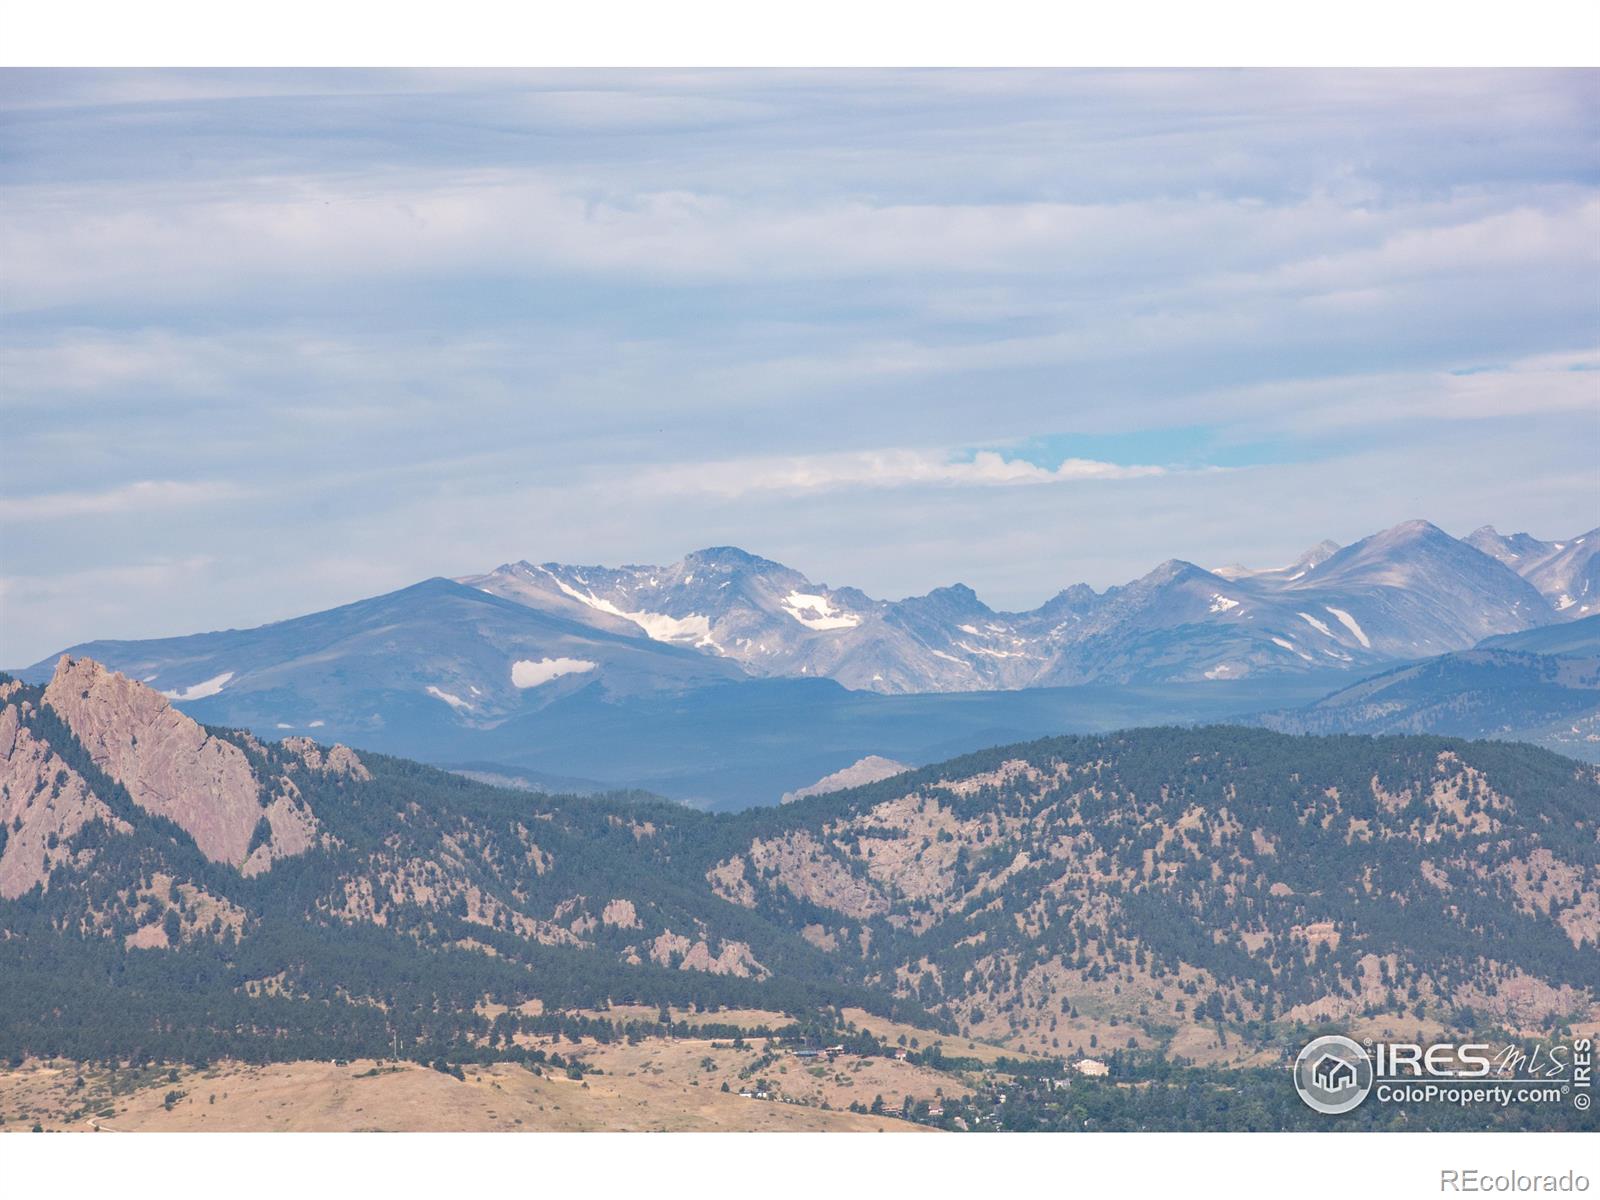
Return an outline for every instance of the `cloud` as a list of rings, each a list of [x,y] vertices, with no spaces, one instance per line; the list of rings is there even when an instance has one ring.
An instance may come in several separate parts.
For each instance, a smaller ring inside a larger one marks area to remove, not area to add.
[[[0,498],[0,519],[11,521],[34,521],[106,516],[210,505],[241,499],[252,495],[248,489],[222,481],[192,482],[147,480],[99,491],[60,492],[29,496]]]
[[[1067,458],[1051,469],[989,450],[980,450],[965,458],[949,452],[894,448],[884,450],[801,456],[775,456],[680,464],[643,471],[634,485],[643,491],[670,494],[707,494],[731,499],[753,493],[801,493],[847,489],[884,489],[922,486],[945,487],[1000,487],[1134,479],[1163,475],[1167,469],[1152,465],[1125,465],[1079,458]]]
[[[1600,193],[1592,169],[1598,94],[1592,72],[90,72],[1,74],[0,285],[1,567],[16,581],[0,636],[39,653],[89,636],[167,633],[282,617],[440,573],[466,573],[512,557],[661,562],[696,544],[737,543],[890,595],[968,575],[1001,600],[1031,603],[1075,578],[1116,583],[1169,556],[1282,562],[1322,536],[1352,537],[1418,514],[1446,523],[1522,525],[1563,536],[1594,525],[1594,346],[1600,325]],[[200,548],[229,559],[171,584],[40,587],[84,571],[186,561]]]
[[[230,294],[298,279],[455,277],[476,272],[590,273],[650,284],[747,280],[773,276],[802,280],[870,279],[935,271],[945,275],[1057,276],[1119,290],[1178,281],[1215,295],[1328,293],[1393,280],[1593,259],[1600,204],[1554,191],[1540,205],[1495,212],[1483,196],[1397,205],[1375,213],[1315,195],[1273,207],[1216,197],[1183,200],[1149,197],[1108,202],[819,199],[803,204],[788,196],[752,198],[704,187],[664,190],[635,182],[620,188],[562,170],[284,177],[227,188],[157,183],[119,189],[12,187],[0,226],[0,250],[8,264],[7,307],[15,312],[109,295],[149,294],[168,299]]]
[[[1595,414],[1600,393],[1600,351],[1600,347],[1527,356],[1511,362],[1478,366],[1462,363],[1457,368],[1404,372],[1355,372],[1319,378],[1278,380],[1246,388],[1204,391],[1167,406],[1170,414],[1199,409],[1213,417],[1246,424],[1259,435],[1290,435],[1305,438],[1337,431],[1389,435],[1395,425],[1427,423],[1448,424],[1517,420],[1566,415],[1581,418]]]

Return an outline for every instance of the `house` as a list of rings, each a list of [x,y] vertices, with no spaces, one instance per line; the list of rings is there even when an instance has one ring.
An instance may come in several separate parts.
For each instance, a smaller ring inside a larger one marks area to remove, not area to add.
[[[1356,1072],[1353,1065],[1330,1053],[1322,1056],[1312,1068],[1312,1078],[1317,1086],[1330,1093],[1339,1093],[1356,1086]]]
[[[901,1047],[895,1050],[894,1057],[897,1060],[905,1060],[909,1054],[906,1048]]]
[[[1094,1077],[1108,1076],[1109,1068],[1104,1062],[1088,1058],[1084,1058],[1074,1064],[1074,1069],[1083,1075]]]

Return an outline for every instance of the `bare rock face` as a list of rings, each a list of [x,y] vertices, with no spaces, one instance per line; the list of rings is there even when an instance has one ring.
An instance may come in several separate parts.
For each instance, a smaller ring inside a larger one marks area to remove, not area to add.
[[[299,756],[310,769],[323,772],[330,775],[343,775],[358,780],[366,781],[372,779],[372,775],[355,752],[340,743],[325,749],[308,737],[290,737],[282,740],[281,745],[287,750]]]
[[[13,702],[0,711],[0,827],[0,898],[15,899],[39,884],[48,890],[52,871],[71,856],[70,839],[85,825],[98,820],[120,831],[128,830],[89,789],[84,779],[71,769],[45,743],[20,724],[19,706]]]
[[[244,864],[252,836],[263,814],[259,784],[242,749],[211,736],[197,723],[173,708],[163,696],[88,659],[61,658],[43,699],[67,723],[99,768],[126,788],[135,805],[173,821],[191,835],[206,858],[238,867]]]
[[[276,859],[301,855],[318,843],[321,831],[319,823],[292,784],[284,781],[287,785],[263,811],[270,830],[269,838],[251,853],[242,868],[243,875],[253,876],[269,870]]]
[[[621,928],[640,928],[640,923],[634,903],[626,899],[613,899],[604,908],[601,918],[603,925]]]
[[[650,960],[661,966],[700,971],[712,974],[762,979],[769,977],[770,973],[765,966],[755,959],[748,944],[740,941],[721,940],[719,953],[714,955],[706,938],[694,939],[666,930],[649,945]]]
[[[824,777],[813,784],[784,794],[780,801],[786,804],[802,798],[865,785],[903,773],[912,769],[909,765],[877,755],[867,755],[849,766]]]

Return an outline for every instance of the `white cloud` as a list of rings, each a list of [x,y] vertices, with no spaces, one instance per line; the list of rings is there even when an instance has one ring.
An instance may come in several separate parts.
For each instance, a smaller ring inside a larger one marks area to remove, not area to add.
[[[223,481],[193,482],[145,480],[99,491],[60,492],[30,496],[0,498],[0,519],[15,521],[55,520],[91,516],[102,516],[213,504],[240,499],[251,494],[248,489]]]
[[[1204,411],[1210,419],[1244,422],[1258,435],[1314,435],[1336,430],[1380,429],[1402,422],[1465,422],[1566,414],[1578,416],[1595,411],[1600,381],[1600,347],[1538,354],[1480,366],[1465,360],[1453,369],[1349,373],[1325,377],[1279,380],[1247,387],[1204,391],[1148,406],[1147,415],[1169,421],[1185,411]]]
[[[0,332],[2,629],[15,660],[93,636],[149,636],[277,618],[530,554],[570,561],[662,561],[697,543],[736,543],[887,595],[963,577],[998,602],[1034,603],[1066,582],[1118,583],[1168,556],[1282,562],[1324,535],[1346,540],[1419,513],[1457,530],[1490,521],[1566,536],[1593,523],[1595,353],[1557,353],[1594,342],[1600,203],[1592,175],[1593,81],[1583,73],[1367,72],[496,73],[76,72],[9,79],[8,157],[0,191],[1,307],[29,313]],[[1229,445],[1286,465],[1218,473],[1174,468],[1192,460]],[[1082,460],[1029,464],[1010,449],[1045,434],[1086,436],[1054,442]],[[202,571],[168,567],[201,546],[231,557]]]
[[[666,466],[641,471],[635,486],[649,492],[678,493],[706,493],[730,498],[754,492],[807,492],[853,488],[877,489],[922,486],[997,487],[1143,478],[1165,474],[1166,468],[1153,465],[1126,465],[1069,457],[1052,469],[987,450],[977,452],[969,459],[953,457],[950,452],[895,448],[874,451],[792,456],[757,457]]]
[[[898,275],[1051,277],[1126,291],[1158,283],[1218,295],[1336,292],[1374,283],[1590,259],[1600,206],[1561,190],[1508,210],[1483,196],[1402,202],[1374,211],[1314,195],[1267,207],[1220,196],[973,202],[953,198],[747,197],[713,177],[682,188],[651,187],[646,178],[608,182],[571,171],[483,168],[337,175],[332,172],[241,181],[229,188],[149,182],[112,191],[78,185],[12,186],[0,222],[0,254],[8,263],[7,307],[13,310],[113,296],[204,297],[299,280],[386,279],[497,272],[623,275],[644,283],[746,281],[762,278],[883,280]]]

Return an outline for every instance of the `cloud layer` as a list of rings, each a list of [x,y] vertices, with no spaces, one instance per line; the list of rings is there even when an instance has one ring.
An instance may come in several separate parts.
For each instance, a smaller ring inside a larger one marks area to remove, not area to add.
[[[1308,543],[1425,515],[1461,532],[1486,521],[1558,537],[1596,524],[1600,446],[1600,93],[1594,74],[1553,72],[0,72],[0,421],[0,664],[27,661],[74,640],[248,624],[510,558],[653,561],[729,541],[894,596],[963,578],[998,605],[1025,608],[1074,580],[1115,583],[1168,556],[1285,562]]]

